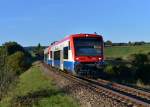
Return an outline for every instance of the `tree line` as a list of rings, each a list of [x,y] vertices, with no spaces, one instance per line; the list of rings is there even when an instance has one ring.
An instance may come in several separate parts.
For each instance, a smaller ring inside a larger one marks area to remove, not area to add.
[[[129,41],[128,43],[113,43],[112,41],[108,40],[104,42],[104,44],[106,47],[113,46],[137,46],[141,45],[150,44],[149,42],[140,41],[138,42],[133,42]]]

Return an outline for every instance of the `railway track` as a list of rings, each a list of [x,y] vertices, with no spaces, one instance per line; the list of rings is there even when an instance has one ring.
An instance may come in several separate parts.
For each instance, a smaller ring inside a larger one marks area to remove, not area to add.
[[[59,72],[59,74],[68,79],[72,81],[80,84],[97,92],[98,93],[102,93],[107,96],[113,99],[121,102],[129,106],[144,107],[150,107],[150,93],[139,90],[129,87],[115,83],[110,82],[105,80],[100,79],[96,80],[91,79],[87,78],[77,77],[67,73],[63,72]],[[48,67],[50,69],[47,65],[44,64],[44,66]]]
[[[112,88],[119,90],[123,92],[127,92],[126,93],[134,95],[134,96],[142,98],[144,101],[144,99],[148,101],[149,103],[150,101],[150,93],[149,92],[138,89],[124,85],[116,83],[115,83],[108,81],[100,79],[97,80],[97,81],[102,84],[105,85],[106,85]]]
[[[136,89],[149,93],[150,93],[150,88],[142,87],[137,86],[132,84],[123,83],[122,85],[123,85]]]
[[[129,92],[130,89],[125,86],[117,85],[115,83],[115,87],[113,84],[113,88],[110,88],[110,84],[104,85],[100,80],[96,81],[98,80],[93,80],[85,78],[80,78],[73,76],[69,74],[64,73],[63,76],[67,78],[75,81],[82,84],[83,85],[87,86],[92,89],[94,89],[96,92],[101,93],[102,93],[116,100],[119,100],[120,102],[125,103],[130,106],[145,107],[150,107],[150,101],[148,98],[146,101],[145,97],[150,97],[148,96],[144,94],[143,93],[145,92],[140,92],[139,90],[135,92],[134,93],[135,89],[133,91]],[[138,95],[136,94],[140,93],[139,95],[143,97],[145,98],[138,97],[140,96],[134,96],[136,95],[134,94]],[[134,92],[133,94],[131,93]],[[125,87],[127,88],[124,88]]]
[[[87,78],[82,78],[85,80],[90,82],[94,84],[97,84],[98,85],[106,88],[119,93],[126,96],[130,97],[137,100],[138,102],[138,100],[144,102],[146,104],[147,102],[147,105],[144,106],[148,107],[146,106],[150,107],[150,93],[148,92],[147,92],[140,90],[130,87],[116,83],[115,83],[108,81],[100,79],[96,80],[91,79]]]

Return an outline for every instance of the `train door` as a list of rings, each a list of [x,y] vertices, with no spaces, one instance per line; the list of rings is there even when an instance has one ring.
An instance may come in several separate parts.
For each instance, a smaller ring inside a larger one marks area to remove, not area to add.
[[[54,65],[56,68],[60,68],[60,50],[56,51],[54,51]]]
[[[63,50],[61,50],[60,53],[60,69],[63,70],[64,68],[63,69],[64,66],[63,61],[64,63],[63,58]]]
[[[70,70],[68,69],[70,65],[69,66],[68,57],[68,47],[69,46],[63,48],[63,65],[65,70]]]
[[[51,51],[51,54],[52,66],[54,66],[54,51]]]

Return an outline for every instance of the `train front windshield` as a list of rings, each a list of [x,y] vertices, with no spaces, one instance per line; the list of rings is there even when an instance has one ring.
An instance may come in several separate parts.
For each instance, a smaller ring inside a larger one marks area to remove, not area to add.
[[[88,37],[90,38],[76,38],[74,39],[74,43],[76,54],[76,56],[101,56],[102,54],[102,48],[103,44],[101,38],[92,38]]]

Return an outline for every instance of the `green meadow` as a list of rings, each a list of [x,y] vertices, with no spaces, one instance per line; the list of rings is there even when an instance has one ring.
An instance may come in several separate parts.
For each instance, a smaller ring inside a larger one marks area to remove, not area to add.
[[[126,58],[130,55],[132,54],[143,53],[149,53],[150,51],[150,45],[143,45],[139,46],[119,46],[105,47],[104,52],[105,57],[106,59],[109,58]]]

